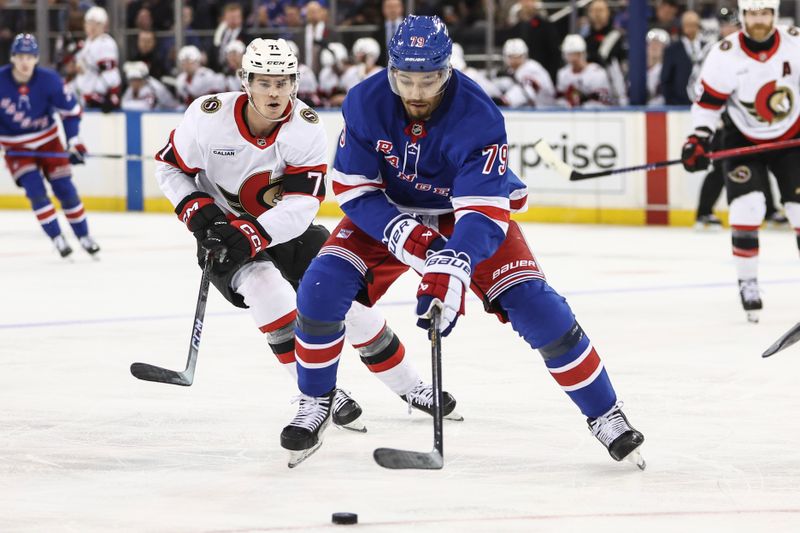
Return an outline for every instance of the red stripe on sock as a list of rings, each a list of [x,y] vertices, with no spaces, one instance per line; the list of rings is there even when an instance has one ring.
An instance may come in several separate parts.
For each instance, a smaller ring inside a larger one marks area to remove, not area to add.
[[[588,356],[577,366],[567,371],[558,373],[551,370],[551,374],[561,387],[567,387],[575,385],[589,378],[597,369],[600,364],[600,360],[599,356],[593,347]]]
[[[736,247],[733,247],[733,255],[737,257],[745,257],[743,258],[757,257],[759,254],[759,248],[751,249],[744,249]]]
[[[295,362],[295,355],[294,351],[290,351],[292,352],[288,352],[281,354],[275,354],[276,357],[281,364],[287,364]]]
[[[395,353],[383,362],[372,365],[366,365],[371,372],[378,373],[386,371],[396,366],[403,361],[405,350],[402,342]]]
[[[329,362],[336,358],[341,353],[345,339],[343,337],[331,347],[321,349],[305,348],[300,342],[296,342],[296,358],[301,360],[306,363],[316,364]]]
[[[352,346],[357,349],[361,348],[370,344],[376,341],[383,333],[386,327],[386,323],[385,321],[383,325],[377,334],[372,338],[364,343],[354,344]]]
[[[53,216],[56,214],[56,213],[54,208],[42,213],[36,215],[38,220],[44,220]]]
[[[65,213],[65,215],[68,220],[75,219],[79,218],[83,216],[85,212],[83,208],[81,208],[81,209],[75,212],[71,213]]]
[[[296,316],[296,310],[292,310],[291,312],[276,320],[267,324],[261,326],[259,329],[262,333],[267,333],[272,332],[286,325],[295,320]]]

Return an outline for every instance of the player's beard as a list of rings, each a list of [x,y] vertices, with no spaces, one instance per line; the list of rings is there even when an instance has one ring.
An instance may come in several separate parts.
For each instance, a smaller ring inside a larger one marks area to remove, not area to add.
[[[442,95],[440,94],[433,98],[422,100],[403,100],[403,104],[406,112],[410,119],[417,121],[428,120],[441,101]]]
[[[746,27],[746,31],[749,37],[756,41],[761,42],[765,40],[770,36],[773,29],[773,25],[758,24],[754,24]]]

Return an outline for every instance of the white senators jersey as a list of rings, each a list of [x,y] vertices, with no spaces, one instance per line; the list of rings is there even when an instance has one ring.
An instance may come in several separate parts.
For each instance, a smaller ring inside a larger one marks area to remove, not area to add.
[[[107,94],[113,92],[119,92],[119,87],[121,83],[121,78],[118,66],[119,56],[117,44],[108,34],[102,34],[95,38],[84,42],[83,46],[76,55],[76,59],[79,72],[75,79],[75,87],[85,102],[103,102]]]
[[[382,67],[374,66],[368,73],[366,70],[366,66],[363,64],[357,64],[349,67],[344,73],[339,81],[340,87],[343,91],[348,92],[356,85],[365,79],[375,74],[384,70]]]
[[[177,77],[176,82],[176,91],[178,98],[186,107],[199,97],[222,92],[226,89],[224,76],[206,67],[199,67],[197,71],[191,76],[182,71]]]
[[[253,137],[244,121],[244,112],[249,103],[245,93],[229,92],[196,99],[186,111],[180,125],[171,132],[168,143],[156,156],[157,164],[156,177],[163,192],[175,207],[191,193],[202,191],[212,196],[219,207],[232,215],[248,214],[256,217],[271,237],[271,246],[289,241],[303,233],[313,220],[325,195],[325,176],[327,171],[328,145],[324,127],[317,113],[298,99],[289,116],[267,138]]]
[[[514,84],[505,91],[505,98],[510,107],[529,106],[546,106],[555,104],[555,89],[549,74],[541,64],[529,58],[513,73]]]
[[[136,110],[140,111],[159,110],[176,110],[181,106],[163,83],[152,77],[148,77],[140,88],[136,89],[131,85],[126,90],[122,97],[121,108],[124,110]]]
[[[588,63],[586,67],[579,72],[575,72],[569,65],[562,67],[557,73],[557,80],[556,87],[561,103],[569,107],[595,107],[611,105],[611,88],[609,79],[605,70],[595,63]]]
[[[706,58],[700,74],[702,93],[692,107],[693,128],[706,127],[713,131],[718,125],[724,107],[737,129],[753,142],[764,142],[794,137],[800,130],[800,32],[797,28],[778,28],[775,32],[773,45],[766,51],[753,51],[748,48],[743,32],[734,33],[715,45]]]

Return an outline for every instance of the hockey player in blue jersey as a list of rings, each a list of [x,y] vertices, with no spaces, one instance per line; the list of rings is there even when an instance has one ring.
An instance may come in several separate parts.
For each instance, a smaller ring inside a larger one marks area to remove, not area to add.
[[[17,185],[24,189],[36,216],[44,231],[53,241],[62,258],[71,255],[72,249],[61,232],[54,207],[49,198],[45,183],[46,178],[83,249],[93,256],[99,251],[99,246],[89,234],[84,208],[71,177],[71,164],[83,164],[86,150],[78,136],[81,108],[75,97],[65,88],[62,80],[54,70],[38,66],[39,47],[35,38],[29,34],[18,34],[11,45],[11,64],[0,68],[0,144],[6,152],[17,151],[64,152],[58,133],[58,127],[53,115],[59,112],[68,143],[68,157],[36,157],[5,155],[6,163]]]
[[[436,17],[407,17],[390,42],[387,75],[370,77],[352,89],[343,104],[344,123],[331,175],[335,195],[346,216],[332,233],[301,281],[297,304],[296,353],[299,387],[303,395],[298,414],[280,435],[283,448],[297,450],[319,446],[321,434],[328,424],[339,356],[344,340],[344,316],[354,300],[372,306],[398,277],[411,267],[423,276],[416,293],[418,326],[428,329],[433,306],[442,308],[442,335],[449,335],[464,310],[465,291],[469,287],[483,300],[486,310],[506,322],[534,348],[540,352],[551,375],[587,418],[589,429],[617,461],[627,458],[645,468],[639,449],[645,438],[628,423],[600,357],[563,298],[549,286],[518,225],[509,218],[511,212],[525,209],[528,200],[524,184],[507,168],[508,150],[503,116],[479,86],[449,66],[452,43],[443,23]]]

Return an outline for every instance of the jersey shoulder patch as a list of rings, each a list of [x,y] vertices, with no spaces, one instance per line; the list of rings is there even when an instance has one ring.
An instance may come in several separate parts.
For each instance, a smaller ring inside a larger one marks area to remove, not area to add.
[[[203,112],[210,114],[215,113],[222,108],[222,103],[220,99],[215,95],[202,101],[200,108]]]
[[[727,40],[723,40],[719,45],[719,49],[722,51],[726,51],[731,50],[733,46],[731,41]]]
[[[787,32],[790,36],[795,37],[800,36],[800,29],[794,26],[791,26],[793,27],[788,28]]]
[[[307,107],[299,111],[300,117],[311,124],[315,124],[319,123],[319,116],[312,108]]]

